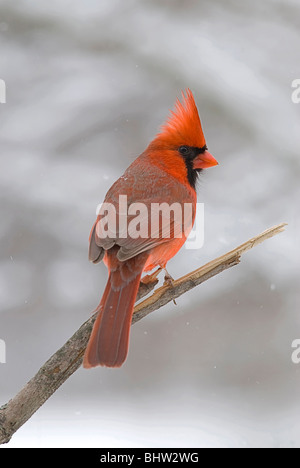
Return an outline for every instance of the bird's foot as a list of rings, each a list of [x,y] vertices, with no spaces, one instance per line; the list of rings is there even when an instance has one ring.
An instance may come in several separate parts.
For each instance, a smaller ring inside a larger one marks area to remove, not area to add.
[[[160,266],[158,269],[151,274],[148,274],[144,276],[141,280],[142,283],[147,285],[158,281],[157,278],[158,274],[162,271],[162,268]]]
[[[164,270],[165,274],[164,281],[164,286],[168,286],[169,287],[174,288],[174,280],[173,278],[166,269],[165,267]],[[174,298],[173,301],[173,302],[176,306],[177,304]]]
[[[168,273],[168,272],[164,267],[164,274],[165,272],[164,281],[164,285],[167,285],[171,287],[174,287],[174,280],[172,276]]]

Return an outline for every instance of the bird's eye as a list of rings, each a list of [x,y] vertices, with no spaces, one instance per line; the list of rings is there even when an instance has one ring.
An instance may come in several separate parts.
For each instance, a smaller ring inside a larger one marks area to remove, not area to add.
[[[189,152],[189,147],[185,146],[180,146],[182,147],[178,147],[180,148],[178,149],[181,155],[187,155]]]

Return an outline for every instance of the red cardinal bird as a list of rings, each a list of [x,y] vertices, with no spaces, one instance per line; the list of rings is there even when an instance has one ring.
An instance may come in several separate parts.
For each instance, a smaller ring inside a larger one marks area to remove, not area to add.
[[[83,365],[86,369],[99,365],[111,367],[120,367],[126,359],[128,351],[130,329],[134,305],[140,282],[142,273],[151,270],[157,266],[165,269],[167,262],[177,253],[184,243],[193,225],[196,211],[196,194],[195,187],[198,175],[202,170],[219,164],[208,151],[197,109],[192,93],[189,89],[182,96],[182,103],[177,99],[174,110],[159,133],[146,149],[128,168],[123,175],[112,185],[105,198],[105,204],[112,204],[117,215],[121,215],[120,195],[126,196],[127,207],[134,203],[142,203],[149,212],[157,213],[157,205],[164,202],[170,205],[177,201],[183,208],[186,203],[192,207],[188,225],[182,229],[182,218],[176,219],[173,215],[167,234],[162,226],[164,215],[159,214],[160,223],[152,228],[152,224],[146,235],[138,237],[130,234],[130,221],[134,218],[128,214],[125,226],[120,223],[109,229],[109,235],[103,236],[104,226],[99,215],[91,231],[89,249],[89,259],[96,264],[103,259],[108,269],[109,275],[102,299],[97,309],[98,313],[84,357]]]

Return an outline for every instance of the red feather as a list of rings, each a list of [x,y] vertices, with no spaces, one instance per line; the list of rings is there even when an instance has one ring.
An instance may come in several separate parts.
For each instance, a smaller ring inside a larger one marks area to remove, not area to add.
[[[173,257],[183,245],[194,223],[197,197],[194,187],[188,176],[188,170],[197,170],[218,164],[205,148],[205,141],[197,108],[191,91],[187,89],[186,94],[182,93],[183,103],[177,100],[175,109],[156,137],[144,152],[131,164],[122,177],[115,182],[106,195],[105,202],[112,204],[119,213],[119,195],[126,195],[129,205],[135,202],[142,202],[149,212],[154,203],[158,204],[165,202],[170,205],[177,201],[182,208],[188,202],[192,207],[188,226],[182,226],[182,237],[176,237],[175,233],[179,224],[182,225],[182,218],[176,223],[173,219],[168,239],[163,237],[162,229],[158,228],[155,236],[143,238],[127,237],[116,231],[113,238],[102,239],[98,216],[90,235],[89,259],[97,264],[103,257],[109,272],[109,278],[101,301],[97,309],[98,313],[84,357],[84,367],[90,368],[99,365],[118,367],[125,361],[128,351],[129,335],[134,305],[142,273],[150,270],[157,266],[165,267],[169,259]],[[179,150],[182,145],[190,146],[196,151],[194,159],[189,160],[190,168]]]

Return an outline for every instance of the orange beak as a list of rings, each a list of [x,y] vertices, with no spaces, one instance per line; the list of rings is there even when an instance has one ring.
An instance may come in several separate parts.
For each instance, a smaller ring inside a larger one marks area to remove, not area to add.
[[[218,165],[218,163],[214,157],[206,150],[204,153],[199,154],[193,161],[193,168],[196,169],[204,169]]]

